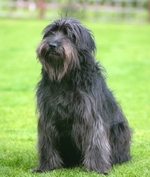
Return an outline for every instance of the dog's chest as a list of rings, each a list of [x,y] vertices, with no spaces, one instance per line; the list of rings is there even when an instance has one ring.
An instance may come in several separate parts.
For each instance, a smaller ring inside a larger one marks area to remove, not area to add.
[[[54,116],[56,120],[63,121],[65,121],[69,119],[70,121],[70,118],[74,110],[72,109],[74,109],[74,105],[76,104],[75,96],[73,91],[67,91],[65,90],[61,91],[58,89],[59,90],[51,91],[49,94],[46,99],[47,101],[48,109],[51,111],[52,117]]]

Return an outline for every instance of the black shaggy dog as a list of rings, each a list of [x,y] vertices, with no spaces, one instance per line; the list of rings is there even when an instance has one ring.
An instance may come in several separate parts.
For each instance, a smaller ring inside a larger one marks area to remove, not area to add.
[[[107,86],[103,74],[103,68],[94,60],[95,44],[91,32],[79,23],[76,19],[68,18],[62,18],[48,25],[43,32],[43,38],[37,49],[37,56],[42,65],[41,79],[37,86],[37,90],[36,94],[37,98],[37,108],[39,113],[38,126],[38,145],[39,163],[38,168],[32,171],[37,172],[44,172],[63,167],[70,167],[81,164],[90,171],[95,171],[99,173],[107,174],[113,164],[120,163],[130,160],[130,142],[131,136],[127,121],[122,112],[112,93]]]

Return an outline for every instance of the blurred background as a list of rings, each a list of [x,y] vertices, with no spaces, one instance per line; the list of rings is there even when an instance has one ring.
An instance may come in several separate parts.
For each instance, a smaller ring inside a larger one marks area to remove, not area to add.
[[[150,0],[1,0],[0,3],[0,17],[26,18],[37,18],[54,19],[61,15],[63,16],[65,15],[77,17],[79,19],[83,19],[103,21],[126,21],[143,22],[150,21]]]
[[[0,177],[35,177],[38,175],[29,173],[29,169],[36,167],[37,161],[37,152],[35,147],[37,136],[37,115],[35,115],[36,105],[36,101],[34,97],[36,85],[40,78],[41,66],[36,57],[36,49],[42,37],[41,33],[45,26],[62,16],[73,16],[80,20],[82,24],[92,31],[95,38],[95,42],[97,47],[97,51],[95,55],[96,60],[101,62],[107,72],[107,83],[110,89],[113,90],[115,97],[120,104],[129,122],[130,126],[133,130],[131,153],[133,158],[131,162],[120,165],[114,166],[111,171],[109,177],[146,177],[150,176],[150,0],[0,0]],[[93,173],[87,173],[78,167],[73,170],[60,169],[41,176],[47,177],[65,177],[99,177],[99,174]]]

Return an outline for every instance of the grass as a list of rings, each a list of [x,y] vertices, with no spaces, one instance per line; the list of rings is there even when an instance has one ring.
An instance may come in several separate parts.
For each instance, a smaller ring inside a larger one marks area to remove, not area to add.
[[[41,31],[49,21],[24,20],[20,20],[0,19],[1,28],[0,29],[0,39],[1,43],[0,48],[0,99],[1,97],[0,106],[0,177],[33,177],[38,176],[45,177],[49,176],[54,177],[76,177],[96,177],[101,176],[94,172],[86,172],[84,168],[64,169],[55,170],[46,174],[34,174],[30,173],[30,169],[36,167],[37,163],[36,140],[37,135],[36,128],[35,102],[34,95],[35,91],[34,88],[39,79],[40,66],[36,59],[35,51],[38,43],[41,37],[40,35]],[[150,26],[146,24],[139,25],[127,24],[114,24],[87,22],[83,23],[94,32],[97,48],[96,58],[102,62],[106,69],[108,74],[108,78],[107,80],[109,87],[113,90],[116,97],[120,103],[129,122],[129,123],[133,130],[131,153],[133,157],[130,162],[114,166],[108,176],[113,177],[147,177],[150,173],[150,136],[150,84],[149,80],[150,74],[150,34],[149,36]]]

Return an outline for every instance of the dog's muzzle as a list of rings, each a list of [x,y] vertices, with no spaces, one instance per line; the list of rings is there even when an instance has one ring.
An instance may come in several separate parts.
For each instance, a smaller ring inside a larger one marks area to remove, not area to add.
[[[58,52],[56,52],[58,48],[58,47],[57,43],[53,42],[48,42],[48,43],[50,54],[56,54]]]

